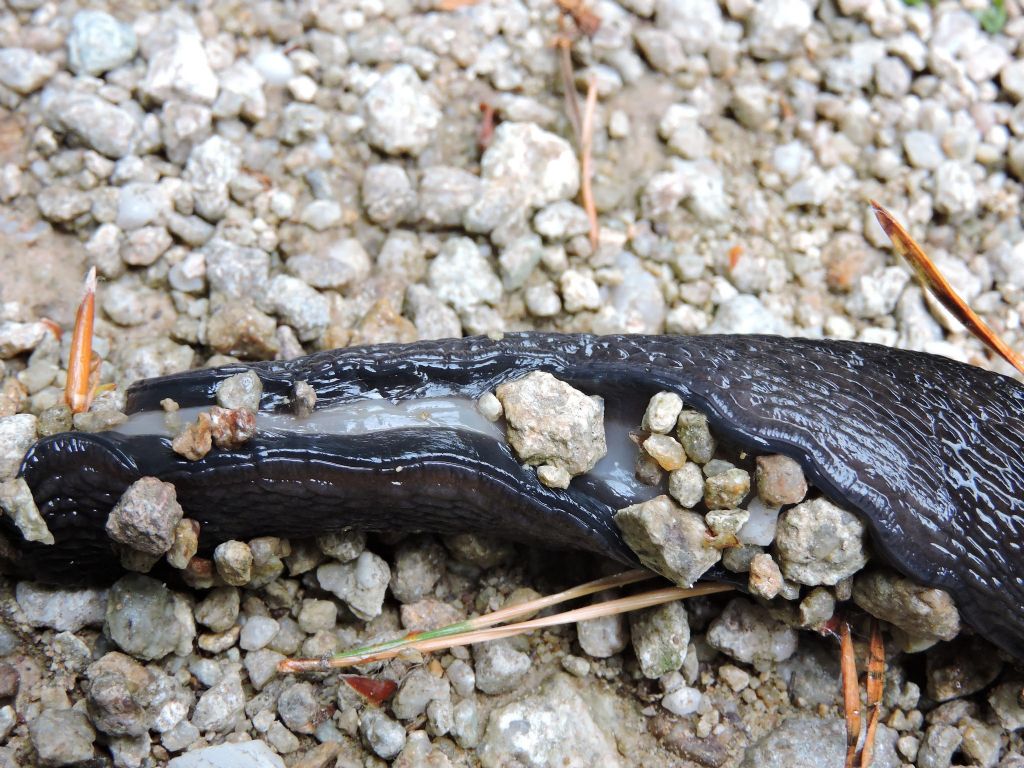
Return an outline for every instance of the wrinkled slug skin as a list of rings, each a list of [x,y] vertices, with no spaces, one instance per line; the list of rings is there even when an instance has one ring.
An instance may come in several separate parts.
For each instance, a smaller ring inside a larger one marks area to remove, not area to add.
[[[246,369],[257,371],[265,387],[261,410],[286,410],[293,382],[306,380],[318,391],[318,407],[364,398],[398,399],[450,395],[474,398],[532,370],[546,370],[588,394],[603,395],[608,410],[639,422],[649,396],[669,389],[706,414],[715,433],[755,452],[781,452],[798,460],[813,483],[833,499],[862,512],[870,528],[875,553],[916,581],[951,591],[965,620],[984,636],[1020,659],[1024,656],[1024,388],[1015,380],[943,358],[860,343],[756,336],[594,336],[515,333],[498,340],[478,338],[342,349],[292,361],[234,365],[139,382],[129,390],[128,411],[154,409],[168,396],[183,406],[210,404],[218,381]],[[21,469],[58,543],[51,547],[24,543],[6,520],[6,535],[21,551],[14,570],[50,582],[116,575],[117,563],[103,532],[106,514],[123,489],[138,477],[151,474],[174,483],[186,515],[200,521],[203,546],[261,535],[306,536],[351,526],[373,530],[476,531],[527,542],[590,550],[624,562],[633,562],[612,521],[613,510],[629,503],[596,480],[576,478],[567,492],[547,489],[516,461],[508,446],[476,433],[434,427],[357,436],[259,436],[239,451],[215,451],[196,463],[173,455],[165,438],[100,434],[64,434],[41,440],[27,456]]]

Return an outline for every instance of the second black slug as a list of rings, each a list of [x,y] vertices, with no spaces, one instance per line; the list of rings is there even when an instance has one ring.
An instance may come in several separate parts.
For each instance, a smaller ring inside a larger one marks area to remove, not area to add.
[[[318,393],[318,410],[367,400],[390,404],[445,397],[470,402],[501,384],[540,369],[605,402],[607,421],[635,419],[653,393],[668,390],[707,415],[714,431],[744,449],[790,455],[824,494],[864,515],[877,555],[917,582],[950,591],[966,623],[1017,658],[1024,658],[1024,389],[1010,378],[935,356],[858,343],[755,336],[595,336],[515,333],[498,340],[478,338],[342,349],[287,362],[241,364],[139,382],[129,390],[128,412],[159,411],[159,401],[169,397],[183,407],[212,405],[217,383],[244,370],[256,371],[264,385],[261,414],[286,413],[294,383],[306,380]],[[626,563],[636,562],[613,522],[613,512],[636,501],[631,488],[591,472],[574,479],[566,491],[547,488],[518,460],[505,440],[457,421],[355,433],[315,434],[265,428],[240,450],[217,450],[192,463],[173,453],[165,436],[67,433],[43,439],[26,456],[21,471],[56,542],[52,547],[23,541],[7,519],[1,525],[18,551],[7,565],[21,575],[55,583],[113,577],[119,567],[103,528],[108,512],[127,486],[144,475],[172,482],[186,514],[201,525],[201,544],[207,551],[221,541],[268,535],[302,537],[351,527],[386,531],[481,532],[518,541],[589,550]]]

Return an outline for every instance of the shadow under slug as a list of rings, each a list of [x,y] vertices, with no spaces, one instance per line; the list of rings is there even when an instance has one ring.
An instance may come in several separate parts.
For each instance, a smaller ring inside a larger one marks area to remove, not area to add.
[[[291,361],[233,365],[138,382],[128,391],[128,414],[160,410],[160,401],[169,397],[183,407],[213,405],[217,384],[240,371],[255,371],[264,385],[260,414],[288,414],[294,383],[306,380],[317,392],[317,410],[369,400],[392,403],[429,398],[472,400],[534,370],[548,372],[587,394],[604,397],[607,424],[636,424],[651,394],[670,390],[707,416],[714,432],[749,451],[782,453],[799,461],[809,481],[834,501],[862,513],[872,535],[873,549],[887,563],[919,583],[949,590],[967,624],[1018,659],[1024,657],[1024,387],[1012,379],[948,359],[862,343],[755,336],[604,336],[513,333],[498,340],[475,338],[341,349]],[[261,536],[304,537],[354,527],[372,531],[478,532],[525,543],[588,550],[628,564],[637,562],[613,522],[614,511],[637,501],[634,487],[597,472],[575,477],[567,490],[547,489],[496,435],[456,424],[409,426],[357,434],[316,434],[262,429],[239,450],[215,450],[196,462],[172,453],[166,435],[65,433],[38,441],[20,469],[56,542],[50,546],[23,541],[7,517],[0,526],[18,551],[8,566],[20,575],[49,583],[115,579],[121,568],[104,529],[107,514],[128,485],[145,475],[173,483],[186,516],[199,521],[201,552],[223,541]]]

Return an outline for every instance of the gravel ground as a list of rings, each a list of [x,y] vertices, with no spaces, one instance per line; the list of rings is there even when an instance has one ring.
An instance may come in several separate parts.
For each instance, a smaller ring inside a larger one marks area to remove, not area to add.
[[[286,358],[337,346],[528,329],[609,332],[768,332],[865,340],[941,354],[1010,373],[914,284],[905,265],[894,260],[866,202],[877,198],[909,226],[963,296],[1016,349],[1024,348],[1024,232],[1019,214],[1024,174],[1024,18],[1013,0],[1001,32],[985,31],[977,20],[987,1],[908,6],[897,0],[596,0],[588,5],[602,23],[592,36],[579,35],[552,0],[482,0],[451,11],[427,0],[197,2],[167,10],[145,0],[115,4],[11,0],[0,17],[0,482],[9,479],[35,435],[68,426],[58,408],[68,353],[39,320],[70,326],[85,270],[94,264],[101,275],[96,333],[108,408],[132,380],[238,359]],[[371,672],[400,686],[382,708],[368,706],[339,676],[306,680],[275,677],[275,663],[289,654],[319,655],[412,628],[438,625],[592,577],[597,565],[469,537],[348,536],[289,542],[261,540],[218,548],[212,590],[172,590],[146,575],[130,574],[109,589],[54,590],[31,583],[0,582],[0,765],[57,765],[294,766],[603,765],[841,766],[844,746],[835,645],[790,625],[825,613],[842,590],[843,575],[805,595],[797,621],[746,597],[712,597],[419,659],[393,661]],[[963,635],[923,653],[891,655],[875,764],[1022,766],[1020,674],[978,638]],[[570,33],[575,84],[597,83],[592,185],[601,226],[599,247],[589,243],[577,144],[564,102],[556,36]],[[141,529],[112,518],[118,540],[173,542],[187,563],[189,530],[159,484],[138,493],[163,502]],[[750,552],[751,579],[767,592],[785,587],[774,560]],[[542,474],[556,486],[576,471],[553,464]],[[648,451],[669,461],[677,447],[656,439]],[[725,472],[716,490],[726,499],[738,478]],[[498,127],[482,131],[492,108]]]

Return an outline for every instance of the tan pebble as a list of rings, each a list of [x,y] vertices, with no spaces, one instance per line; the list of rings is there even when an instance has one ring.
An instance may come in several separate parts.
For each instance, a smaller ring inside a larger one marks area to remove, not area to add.
[[[788,457],[776,454],[768,456],[759,456],[756,460],[756,479],[758,494],[765,503],[771,506],[794,504],[801,502],[807,493],[807,483],[799,463]]]
[[[750,563],[749,578],[749,586],[751,593],[769,600],[777,596],[782,588],[782,576],[781,571],[771,556],[765,552],[753,557]]]
[[[167,562],[174,568],[181,570],[186,569],[196,553],[198,546],[198,538],[200,527],[198,522],[192,519],[184,518],[178,522],[175,529],[173,542],[166,555]]]
[[[544,485],[551,488],[563,489],[568,488],[571,478],[571,476],[567,470],[561,467],[545,464],[537,467],[537,475],[540,482]]]
[[[673,438],[667,435],[654,433],[650,435],[643,443],[643,447],[648,454],[657,461],[660,467],[666,471],[672,471],[680,469],[687,461],[685,452],[681,444]]]

